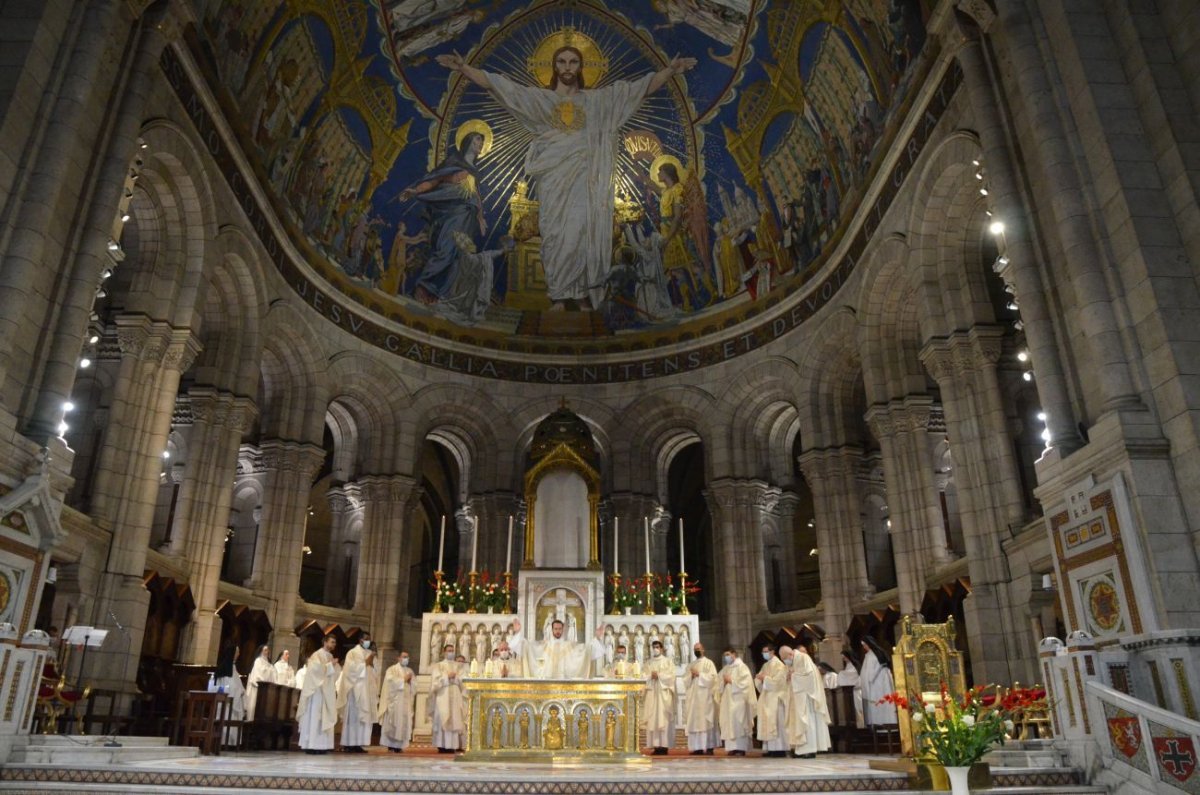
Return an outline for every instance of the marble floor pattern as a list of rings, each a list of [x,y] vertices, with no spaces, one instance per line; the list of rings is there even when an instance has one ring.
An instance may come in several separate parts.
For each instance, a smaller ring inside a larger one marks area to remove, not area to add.
[[[900,774],[870,769],[870,756],[829,754],[810,760],[690,756],[678,750],[668,757],[648,757],[626,764],[522,763],[466,762],[420,749],[399,756],[376,748],[362,756],[338,753],[316,756],[293,752],[229,752],[216,756],[124,762],[115,764],[17,764],[0,769],[0,792],[145,793],[183,793],[199,795],[222,792],[255,793],[306,792],[450,793],[461,795],[713,795],[720,793],[822,793],[909,792],[907,779]],[[1104,790],[1075,786],[1075,777],[1064,770],[1033,773],[1030,777],[996,782],[1004,793],[1096,793]]]

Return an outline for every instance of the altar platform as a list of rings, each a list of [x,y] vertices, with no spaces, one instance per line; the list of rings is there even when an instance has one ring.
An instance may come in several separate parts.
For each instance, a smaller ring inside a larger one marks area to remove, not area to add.
[[[0,770],[0,793],[143,793],[193,795],[227,793],[344,792],[415,793],[452,793],[456,795],[610,795],[680,795],[736,793],[856,793],[885,792],[913,794],[904,775],[869,769],[869,756],[822,755],[813,760],[767,759],[754,752],[743,758],[726,757],[720,750],[713,757],[694,757],[677,748],[667,757],[649,757],[626,764],[592,763],[469,762],[418,745],[403,754],[391,754],[377,747],[364,754],[333,753],[317,757],[295,752],[226,753],[218,756],[138,761],[114,764],[72,763],[9,765]],[[1060,769],[1008,768],[996,774],[997,787],[988,791],[992,795],[1041,794],[1070,795],[1100,795],[1104,788],[1077,785],[1077,771]]]

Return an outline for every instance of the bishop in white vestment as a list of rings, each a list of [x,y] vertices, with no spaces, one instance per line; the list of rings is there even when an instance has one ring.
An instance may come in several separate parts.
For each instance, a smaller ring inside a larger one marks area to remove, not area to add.
[[[604,657],[603,634],[606,625],[601,625],[596,631],[596,636],[586,644],[571,643],[563,638],[564,622],[555,618],[552,624],[552,637],[540,642],[526,640],[521,634],[521,622],[514,619],[508,643],[517,658],[523,662],[525,671],[532,677],[544,679],[573,679],[590,678],[593,661]]]

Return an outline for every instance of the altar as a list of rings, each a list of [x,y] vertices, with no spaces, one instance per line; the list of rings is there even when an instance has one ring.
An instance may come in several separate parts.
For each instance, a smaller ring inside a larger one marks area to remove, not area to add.
[[[571,680],[466,678],[463,683],[467,701],[467,735],[463,760],[470,761],[614,761],[619,762],[643,760],[639,747],[639,712],[644,683],[640,680],[599,679]]]

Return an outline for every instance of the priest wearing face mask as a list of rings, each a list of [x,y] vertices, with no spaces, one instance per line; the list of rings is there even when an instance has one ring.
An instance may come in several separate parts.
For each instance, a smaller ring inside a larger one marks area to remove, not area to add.
[[[337,704],[342,723],[341,742],[343,750],[356,753],[365,753],[365,747],[371,744],[373,726],[379,698],[380,681],[378,669],[375,665],[376,656],[369,633],[363,632],[358,644],[347,653],[337,684]]]
[[[663,644],[656,639],[651,645],[651,657],[645,665],[645,678],[646,686],[643,704],[643,713],[647,742],[654,748],[653,755],[666,755],[675,735],[675,663],[663,655]]]
[[[335,727],[337,722],[336,697],[336,671],[333,654],[336,644],[336,636],[330,635],[324,638],[323,646],[310,655],[303,670],[304,675],[297,711],[297,719],[299,734],[299,747],[311,754],[324,754],[333,748]]]
[[[381,727],[381,744],[394,753],[399,753],[409,746],[412,737],[415,697],[414,675],[410,665],[409,653],[402,651],[398,662],[389,667],[384,678],[378,706],[377,717]]]
[[[489,660],[485,666],[484,674],[485,678],[522,678],[522,671],[521,662],[513,656],[509,644],[505,641],[501,641],[493,653],[493,657]]]
[[[787,729],[787,704],[789,693],[786,665],[777,658],[774,645],[767,643],[762,652],[764,664],[755,678],[756,686],[760,694],[757,706],[757,738],[763,743],[764,757],[785,757],[789,748]]]
[[[716,696],[718,700],[718,721],[721,739],[729,756],[744,756],[751,746],[757,700],[753,677],[748,667],[732,647],[727,647],[723,655],[723,667],[720,673],[719,689]]]
[[[714,663],[705,656],[705,651],[702,643],[698,642],[693,645],[694,660],[689,666],[683,708],[683,712],[688,741],[688,748],[692,755],[712,755],[718,740],[718,731],[716,727],[714,690],[717,683],[717,672]]]
[[[643,675],[639,664],[634,660],[628,659],[627,648],[624,644],[618,644],[615,649],[613,663],[605,668],[605,677],[612,679],[642,679]]]
[[[439,753],[453,753],[459,748],[463,733],[466,729],[464,703],[461,680],[461,666],[456,660],[453,645],[445,645],[443,659],[434,665],[431,673],[429,707],[432,724],[431,742],[437,748]]]
[[[781,646],[780,654],[788,668],[788,677],[790,696],[788,707],[788,736],[792,749],[792,755],[797,758],[814,758],[818,752],[829,750],[831,744],[828,728],[829,718],[825,697],[823,676],[802,645],[797,651]]]
[[[570,642],[563,637],[565,625],[561,619],[553,619],[551,626],[551,637],[540,642],[526,640],[521,633],[521,622],[514,618],[508,640],[512,653],[524,663],[524,669],[530,676],[545,679],[571,679],[590,678],[592,662],[604,656],[603,638],[606,624],[596,628],[595,637],[586,644]]]

